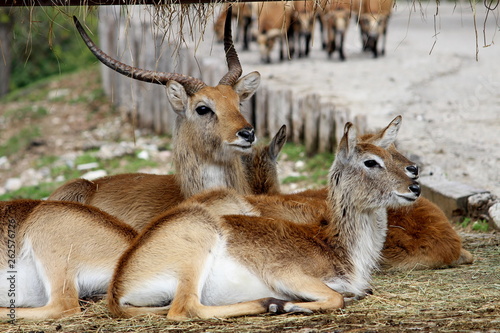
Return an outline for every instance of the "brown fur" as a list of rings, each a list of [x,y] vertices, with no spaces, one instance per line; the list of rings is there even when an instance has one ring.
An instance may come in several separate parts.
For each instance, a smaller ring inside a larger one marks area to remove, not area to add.
[[[278,179],[277,161],[278,156],[286,141],[286,127],[284,124],[276,134],[268,145],[262,145],[253,147],[253,154],[242,156],[245,173],[250,189],[250,193],[255,194],[276,194],[280,193],[280,187]]]
[[[230,67],[230,72],[224,76],[220,84],[214,87],[205,86],[190,94],[181,83],[171,80],[167,83],[166,92],[173,109],[177,114],[173,151],[175,168],[177,172],[175,176],[163,175],[129,174],[105,177],[92,182],[83,179],[70,181],[55,191],[48,199],[53,200],[74,200],[96,206],[128,223],[140,231],[154,216],[176,205],[186,198],[209,188],[226,187],[233,188],[244,194],[249,193],[249,187],[243,169],[241,155],[250,154],[255,138],[253,129],[240,112],[240,103],[253,95],[260,82],[260,76],[256,71],[237,80],[238,76],[230,86],[225,76],[236,71]],[[236,53],[228,53],[227,61],[234,67],[241,69]]]
[[[436,268],[441,268],[463,264],[469,264],[473,263],[473,257],[467,250],[463,249],[460,238],[440,208],[425,198],[421,197],[411,206],[388,210],[388,220],[389,228],[382,255],[381,263],[384,269],[391,270],[402,270]],[[284,219],[301,223],[313,221],[317,223],[325,223],[327,211],[326,201],[328,194],[328,187],[308,190],[293,194],[284,194],[270,197],[262,196],[251,196],[247,198],[262,216],[278,219]],[[399,153],[395,146],[391,146],[389,150],[398,165],[411,167],[415,164]],[[366,142],[375,142],[381,139],[382,131],[376,133],[360,136],[359,140]],[[279,183],[278,176],[262,176],[261,181],[271,188],[273,183]],[[253,183],[258,184],[261,172],[255,170]],[[254,166],[266,170],[274,167],[261,163]],[[271,159],[266,163],[274,163]]]
[[[394,140],[401,121],[399,116],[391,124],[381,146],[365,143],[356,143],[355,131],[351,124],[346,125],[345,135],[339,146],[339,152],[330,172],[330,182],[326,220],[323,224],[312,223],[300,224],[280,219],[247,215],[222,215],[233,209],[235,214],[247,211],[246,199],[227,189],[204,193],[193,197],[153,221],[135,241],[122,257],[110,285],[108,302],[112,313],[118,316],[131,316],[148,313],[167,314],[168,319],[179,320],[194,318],[228,317],[273,312],[305,312],[336,309],[343,306],[344,301],[339,292],[350,292],[363,296],[369,284],[370,272],[376,265],[377,253],[381,250],[386,228],[385,207],[405,204],[417,198],[420,191],[419,187],[392,158],[384,148],[389,142]],[[256,288],[247,284],[248,277],[252,281],[260,281]],[[276,300],[273,295],[296,301]],[[202,297],[208,297],[208,305],[202,305]],[[246,276],[242,281],[234,274]],[[246,297],[241,292],[251,295]]]
[[[381,35],[384,38],[381,50],[381,55],[385,54],[387,27],[388,23],[394,4],[394,0],[367,0],[361,2],[359,21],[363,45],[363,50],[371,50],[374,57],[378,57],[379,53],[378,48],[378,41]]]
[[[258,18],[257,34],[256,38],[258,43],[262,62],[267,63],[271,62],[270,54],[273,49],[277,39],[280,44],[280,60],[292,58],[294,53],[294,44],[288,40],[292,40],[297,28],[294,16],[294,8],[291,3],[284,1],[278,1],[276,2],[259,2],[257,6]]]
[[[16,318],[39,319],[57,318],[80,312],[79,298],[105,292],[117,260],[137,235],[133,229],[111,216],[93,207],[69,202],[26,200],[1,202],[2,218],[2,241],[7,239],[4,224],[15,219],[16,225],[15,233],[17,281],[16,302],[24,302],[21,304],[17,303]],[[50,290],[47,304],[37,306],[32,303],[41,302],[33,299],[34,295],[42,296],[42,293],[27,294],[30,288],[35,288],[37,280],[46,281],[45,291]],[[26,270],[34,265],[24,263],[31,255],[43,271],[39,278]],[[79,289],[78,284],[96,280],[101,281],[95,285],[86,283],[87,289]],[[0,308],[0,317],[7,318],[9,308]],[[0,270],[7,269],[7,258],[2,256]],[[25,247],[31,248],[31,252],[23,253]],[[19,286],[20,281],[28,281]],[[1,283],[0,288],[4,292]]]

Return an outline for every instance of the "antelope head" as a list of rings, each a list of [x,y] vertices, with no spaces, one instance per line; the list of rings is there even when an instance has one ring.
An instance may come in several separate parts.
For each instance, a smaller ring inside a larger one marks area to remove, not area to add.
[[[249,153],[255,140],[254,129],[241,114],[240,103],[253,95],[260,84],[260,74],[256,71],[240,78],[242,71],[238,56],[234,48],[231,33],[231,8],[230,6],[225,22],[224,37],[224,47],[229,70],[222,78],[217,86],[213,87],[208,86],[202,81],[196,78],[182,74],[145,70],[127,65],[112,58],[99,49],[86,33],[78,20],[74,17],[75,24],[81,36],[92,53],[105,65],[117,72],[134,79],[166,86],[166,92],[173,109],[178,116],[176,129],[179,142],[187,146],[193,145],[197,154],[209,156],[216,159],[226,159],[232,152]]]

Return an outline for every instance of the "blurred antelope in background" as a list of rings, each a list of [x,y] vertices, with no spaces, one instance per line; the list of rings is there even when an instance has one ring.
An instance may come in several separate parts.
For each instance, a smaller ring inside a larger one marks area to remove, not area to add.
[[[381,55],[385,55],[387,27],[394,3],[394,0],[361,0],[360,9],[359,22],[361,33],[363,46],[363,50],[372,52],[375,58],[379,56],[378,46],[378,42],[381,36],[383,37],[383,43],[380,52]]]
[[[260,73],[253,72],[241,78],[242,68],[232,42],[231,31],[231,8],[226,20],[224,46],[229,69],[216,87],[210,87],[198,79],[180,74],[143,70],[126,65],[111,58],[98,48],[89,38],[79,23],[75,20],[79,32],[89,48],[102,63],[120,73],[138,80],[166,85],[166,93],[177,116],[173,148],[175,175],[128,174],[105,177],[92,182],[81,179],[70,181],[55,191],[48,199],[54,200],[72,200],[93,205],[117,217],[139,230],[154,216],[179,203],[186,198],[209,188],[224,187],[234,188],[239,193],[245,194],[250,193],[241,158],[242,155],[250,154],[255,140],[254,130],[240,112],[240,103],[253,95],[260,84]]]
[[[354,127],[348,122],[329,174],[328,215],[323,224],[300,224],[289,221],[261,216],[239,215],[222,216],[210,205],[203,205],[194,197],[154,220],[121,258],[108,292],[108,302],[111,313],[118,316],[131,316],[148,313],[167,314],[168,319],[181,320],[196,318],[229,317],[274,312],[306,312],[337,309],[344,306],[344,293],[363,297],[370,286],[371,271],[376,267],[387,231],[386,208],[412,204],[420,195],[420,186],[392,158],[387,149],[395,140],[402,119],[398,117],[376,144],[358,143]],[[213,195],[204,192],[201,197],[228,196],[233,203],[235,194],[225,195],[217,190]]]
[[[245,51],[249,49],[249,44],[251,37],[251,28],[253,20],[253,11],[254,3],[235,3],[231,5],[229,4],[224,4],[222,9],[214,24],[214,29],[216,36],[218,42],[222,42],[224,38],[224,29],[227,12],[229,7],[232,6],[236,8],[236,9],[232,11],[232,18],[237,19],[237,25],[238,29],[236,33],[235,41],[238,42],[239,39],[242,38],[242,49]]]

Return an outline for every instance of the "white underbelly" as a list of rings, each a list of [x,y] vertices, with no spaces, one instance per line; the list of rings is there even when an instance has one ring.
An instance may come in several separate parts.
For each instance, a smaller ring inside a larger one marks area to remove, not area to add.
[[[214,257],[209,269],[208,274],[202,287],[201,295],[201,302],[205,305],[225,305],[254,300],[267,297],[275,297],[283,299],[289,299],[286,296],[276,292],[270,287],[257,275],[231,257],[223,250]]]

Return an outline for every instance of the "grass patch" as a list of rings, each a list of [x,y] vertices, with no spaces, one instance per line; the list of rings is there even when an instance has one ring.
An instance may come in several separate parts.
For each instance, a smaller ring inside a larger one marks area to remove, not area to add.
[[[329,170],[334,159],[334,154],[330,153],[318,153],[311,157],[307,157],[304,145],[288,143],[283,148],[282,159],[289,161],[296,162],[296,170],[294,170],[300,174],[286,177],[282,181],[283,184],[288,184],[302,182],[307,182],[313,185],[319,185],[323,186],[327,184],[327,178]]]
[[[489,230],[489,224],[487,220],[474,220],[468,217],[465,217],[462,222],[458,224],[462,227],[462,228],[478,232],[488,232]]]
[[[61,185],[61,183],[52,182],[50,183],[42,183],[38,185],[34,186],[27,186],[15,191],[10,192],[0,196],[0,200],[3,201],[19,199],[42,199],[48,197],[55,189]]]
[[[28,118],[31,119],[39,119],[44,117],[49,114],[48,110],[42,106],[33,105],[29,105],[16,109],[12,109],[5,112],[3,116],[7,119],[14,120],[24,120]]]
[[[19,133],[9,138],[5,144],[0,146],[0,156],[9,156],[13,154],[18,152],[23,151],[29,147],[34,139],[40,137],[40,128],[35,126],[36,127],[26,127],[22,129]]]

